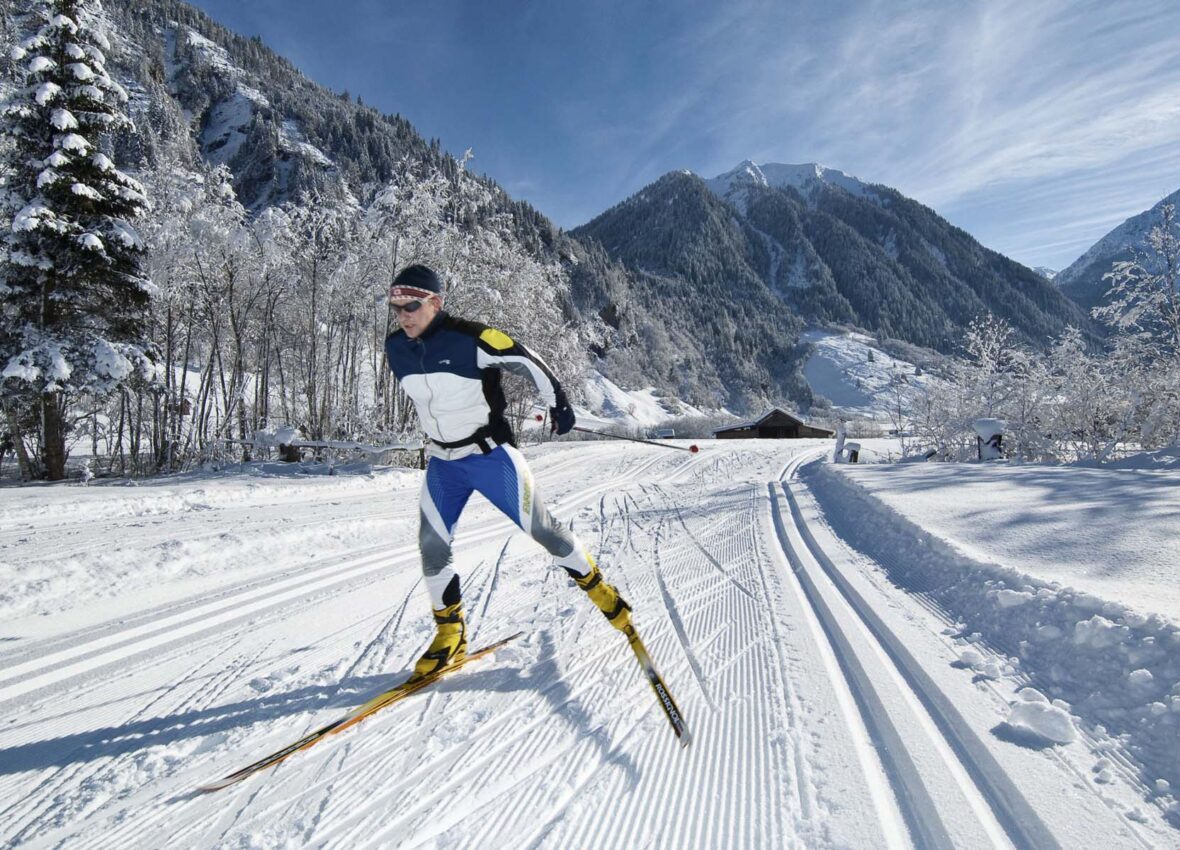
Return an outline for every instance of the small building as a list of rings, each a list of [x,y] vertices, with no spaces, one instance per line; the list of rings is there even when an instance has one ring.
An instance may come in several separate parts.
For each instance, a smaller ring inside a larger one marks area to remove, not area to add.
[[[800,419],[776,407],[759,419],[714,430],[713,434],[716,439],[751,438],[789,439],[810,438],[830,438],[834,436],[834,431],[807,425]]]

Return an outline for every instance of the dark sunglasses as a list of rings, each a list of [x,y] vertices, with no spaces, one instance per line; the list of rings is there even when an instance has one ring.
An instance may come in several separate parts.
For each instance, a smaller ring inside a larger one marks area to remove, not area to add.
[[[392,307],[396,314],[407,313],[415,313],[422,307],[426,300],[415,300],[403,305],[391,304]]]

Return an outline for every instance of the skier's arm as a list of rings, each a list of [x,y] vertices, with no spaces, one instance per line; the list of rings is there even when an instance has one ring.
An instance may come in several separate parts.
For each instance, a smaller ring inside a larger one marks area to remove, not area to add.
[[[562,388],[552,372],[542,359],[523,345],[512,340],[506,333],[487,327],[479,335],[477,349],[477,362],[480,368],[502,368],[524,376],[535,384],[542,399],[550,409],[552,430],[559,434],[567,434],[574,426],[576,421],[574,413]]]
[[[501,331],[488,327],[480,333],[477,345],[477,365],[481,368],[500,368],[528,378],[535,385],[546,406],[555,407],[569,406],[565,394],[554,374],[542,358]]]

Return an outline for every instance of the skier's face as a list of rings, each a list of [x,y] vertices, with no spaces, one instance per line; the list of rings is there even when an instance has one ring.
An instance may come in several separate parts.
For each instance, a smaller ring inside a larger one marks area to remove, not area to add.
[[[425,299],[395,299],[390,302],[401,327],[409,338],[414,339],[422,333],[441,309],[441,301],[436,295]]]

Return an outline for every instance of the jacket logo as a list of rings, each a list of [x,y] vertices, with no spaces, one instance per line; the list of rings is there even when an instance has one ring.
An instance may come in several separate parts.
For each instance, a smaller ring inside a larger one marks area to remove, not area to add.
[[[437,362],[441,365],[449,365],[451,364],[451,360],[449,359],[442,359]]]

